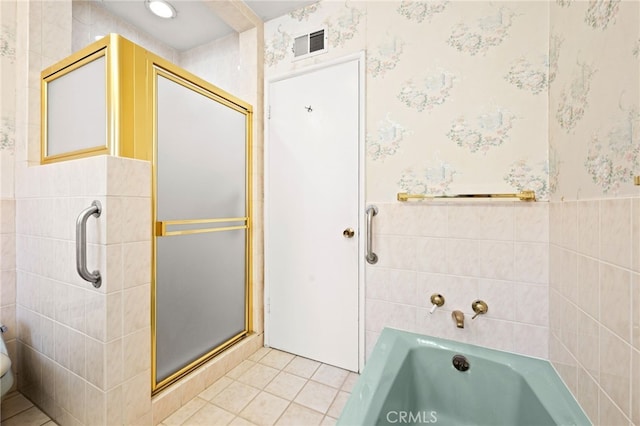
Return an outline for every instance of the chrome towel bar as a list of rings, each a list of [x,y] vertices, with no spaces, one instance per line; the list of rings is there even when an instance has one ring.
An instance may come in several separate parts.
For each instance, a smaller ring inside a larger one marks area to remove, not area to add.
[[[426,199],[436,199],[459,198],[517,198],[521,201],[536,201],[535,191],[525,190],[518,193],[474,194],[439,195],[419,194],[397,193],[397,200],[403,202],[413,199],[421,200]]]
[[[367,206],[366,213],[367,219],[366,224],[367,228],[366,251],[366,259],[369,264],[376,264],[378,260],[378,256],[373,252],[372,245],[372,222],[373,216],[377,215],[378,211],[377,207],[373,205]]]
[[[86,251],[86,224],[89,216],[99,217],[102,210],[100,202],[95,199],[90,206],[81,212],[76,221],[76,268],[79,275],[85,280],[92,283],[95,288],[99,288],[101,285],[101,275],[97,269],[91,273],[87,270]]]

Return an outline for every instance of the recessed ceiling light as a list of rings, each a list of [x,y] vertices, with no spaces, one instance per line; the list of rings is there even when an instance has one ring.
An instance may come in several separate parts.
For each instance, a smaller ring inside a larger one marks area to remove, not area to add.
[[[174,18],[177,14],[175,8],[169,3],[163,0],[145,0],[145,4],[150,11],[157,16],[162,18],[169,19]]]

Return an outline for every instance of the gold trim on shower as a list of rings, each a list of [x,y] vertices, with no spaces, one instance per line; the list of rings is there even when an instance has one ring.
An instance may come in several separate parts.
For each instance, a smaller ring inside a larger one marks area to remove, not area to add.
[[[415,194],[401,193],[397,193],[397,200],[403,202],[413,199],[417,200],[432,199],[444,199],[467,198],[517,198],[521,201],[528,201],[526,202],[536,201],[536,196],[534,191],[526,190],[518,193],[508,193],[466,194],[444,195]]]
[[[155,364],[152,364],[153,368],[152,367],[153,373],[152,380],[155,385],[152,389],[152,396],[160,392],[164,389],[182,378],[191,372],[204,364],[216,356],[221,354],[227,349],[231,347],[249,335],[249,332],[243,331],[212,350],[212,351],[200,358],[195,360],[159,383],[155,384]]]
[[[151,225],[149,231],[151,239],[151,391],[154,395],[205,363],[253,332],[253,204],[252,200],[253,190],[253,109],[251,105],[116,34],[110,34],[41,72],[41,164],[99,155],[110,155],[150,161],[152,165]],[[246,216],[235,218],[216,218],[157,221],[157,192],[156,171],[157,157],[156,136],[157,122],[156,97],[158,76],[162,76],[245,115],[246,119],[245,200]],[[156,244],[156,237],[167,237],[195,233],[232,231],[245,229],[245,325],[244,330],[161,381],[156,383]],[[97,146],[76,151],[47,156],[47,83],[103,56],[105,60],[106,114],[105,119],[106,141],[96,141]],[[169,225],[211,225],[200,228],[166,231]],[[230,222],[220,227],[210,226]]]
[[[159,237],[175,236],[182,235],[187,235],[207,233],[235,230],[244,229],[249,229],[246,225],[212,228],[200,229],[187,230],[179,231],[166,231],[162,222],[156,222],[156,236]]]
[[[156,394],[172,384],[193,370],[199,367],[249,335],[253,330],[252,262],[253,263],[251,212],[253,208],[252,197],[252,150],[253,138],[252,129],[253,113],[252,106],[194,75],[155,55],[148,53],[147,71],[149,88],[151,94],[148,98],[152,133],[150,138],[153,142],[152,149],[152,218],[154,237],[152,241],[152,268],[151,321],[152,361],[151,365],[152,395]],[[157,78],[161,76],[209,98],[246,116],[245,203],[247,216],[231,218],[184,219],[180,220],[157,221],[157,103]],[[231,231],[245,228],[245,329],[194,361],[160,381],[156,381],[157,371],[156,334],[157,330],[156,309],[156,266],[157,238],[201,233]],[[195,229],[167,231],[169,225],[199,225],[218,224],[226,222],[245,222],[241,225],[221,227],[206,227]]]
[[[142,123],[149,123],[147,116],[147,104],[143,100],[147,97],[146,52],[143,48],[116,34],[110,34],[78,51],[41,72],[41,123],[40,162],[43,164],[98,155],[111,155],[151,161],[151,148],[150,133]],[[47,92],[49,83],[101,57],[105,57],[105,85],[106,117],[105,115],[106,141],[98,141],[96,146],[74,151],[47,156],[48,148],[47,124],[48,116],[47,105],[48,99]]]
[[[103,43],[98,42],[81,51],[72,59],[68,59],[41,72],[41,137],[40,160],[42,164],[109,153],[111,144],[110,143],[112,136],[111,128],[108,124],[112,118],[110,110],[106,110],[105,124],[106,132],[106,140],[100,142],[96,145],[88,148],[52,155],[46,155],[49,149],[48,144],[48,85],[55,80],[68,74],[92,62],[101,58],[105,58],[105,74],[106,78],[105,87],[106,92],[105,97],[108,106],[111,98],[110,94],[113,83],[109,77],[110,75],[109,70],[113,52],[109,52],[108,46]]]
[[[167,226],[172,225],[181,225],[202,224],[217,223],[230,222],[247,221],[249,217],[237,217],[233,218],[228,218],[206,219],[200,219],[178,220],[174,220],[158,222],[163,224]]]
[[[187,77],[188,72],[183,70],[178,73],[171,72],[175,69],[175,65],[156,56],[157,61],[153,62],[154,87],[155,85],[155,77],[159,75],[211,99],[236,111],[246,114],[248,108],[252,107],[241,100],[192,74]]]
[[[220,227],[171,231],[166,230],[168,226],[177,225],[211,224],[231,222],[246,222],[249,217],[241,217],[237,218],[204,219],[188,220],[157,221],[155,225],[155,236],[158,237],[196,234],[241,229],[248,229],[248,224],[224,227]]]

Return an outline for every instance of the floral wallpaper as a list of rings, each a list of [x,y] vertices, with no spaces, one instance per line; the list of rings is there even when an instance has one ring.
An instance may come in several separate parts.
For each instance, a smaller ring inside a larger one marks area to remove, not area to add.
[[[640,169],[640,136],[637,132],[640,124],[638,112],[632,111],[623,111],[619,123],[611,123],[611,127],[601,132],[594,133],[588,147],[588,154],[584,164],[587,171],[592,178],[593,183],[599,186],[606,193],[619,191],[621,186],[626,182],[631,182],[635,173]]]
[[[449,1],[416,1],[402,0],[401,4],[397,7],[397,12],[408,19],[415,22],[420,23],[426,19],[430,23],[433,16],[444,11]]]
[[[15,33],[9,25],[4,24],[1,26],[0,39],[0,56],[14,60],[15,58]]]
[[[405,192],[415,194],[441,194],[447,190],[457,172],[451,165],[444,162],[438,158],[427,163],[427,165],[416,170],[412,168],[408,168],[403,171],[400,178],[397,183],[399,189]]]
[[[560,127],[567,131],[571,131],[582,118],[584,115],[585,110],[588,106],[588,97],[590,89],[592,76],[595,72],[592,67],[587,64],[582,63],[578,63],[571,82],[566,87],[561,90],[558,106],[555,117]]]
[[[406,135],[413,133],[397,122],[391,119],[391,113],[388,113],[386,117],[378,123],[376,135],[368,134],[366,138],[368,151],[368,156],[374,160],[379,160],[384,161],[385,158],[393,156],[401,147],[401,143]]]
[[[13,117],[10,113],[7,113],[7,116],[3,116],[1,121],[0,140],[0,150],[8,152],[13,152],[15,145],[15,121]]]
[[[516,117],[508,111],[500,108],[496,108],[490,111],[482,113],[470,119],[463,116],[460,117],[452,123],[451,129],[447,134],[450,140],[454,142],[459,146],[465,148],[472,153],[480,152],[486,154],[492,147],[496,147],[501,145],[508,141],[509,132],[512,128],[512,123]]]
[[[12,82],[15,77],[16,45],[16,40],[15,3],[11,6],[13,2],[7,2],[1,6],[4,8],[1,14],[2,18],[2,22],[0,22],[0,67],[2,78],[2,90],[0,126],[0,152],[7,154],[12,154],[15,146],[15,91],[12,85],[7,85],[7,83]]]
[[[299,21],[304,21],[308,20],[310,15],[316,12],[320,8],[320,3],[318,2],[296,10],[290,13],[290,17]]]
[[[446,70],[438,70],[431,72],[427,72],[425,76],[417,80],[411,79],[404,83],[398,95],[398,99],[409,108],[421,112],[425,110],[430,111],[436,106],[444,103],[449,96],[456,76]]]
[[[272,34],[269,38],[265,40],[265,52],[264,57],[266,66],[273,66],[287,57],[288,51],[291,47],[294,38],[289,33],[282,31],[281,27],[279,26],[274,34]]]
[[[265,80],[317,63],[361,51],[366,51],[366,103],[367,201],[395,201],[396,193],[403,191],[430,194],[466,192],[512,192],[524,189],[535,189],[540,200],[549,196],[548,125],[548,89],[557,65],[563,38],[557,34],[550,49],[548,2],[460,2],[441,0],[420,1],[403,0],[379,2],[343,1],[322,1],[265,23]],[[321,27],[327,28],[329,53],[293,62],[291,48],[294,37]]]
[[[327,28],[328,39],[330,47],[342,47],[353,38],[360,30],[360,24],[363,20],[365,13],[362,9],[352,7],[347,3],[345,2],[343,11],[342,9],[336,16],[326,18],[324,22]]]
[[[550,4],[552,35],[550,41],[551,69],[554,77],[549,84],[549,134],[550,181],[555,183],[550,187],[552,200],[594,198],[638,195],[637,187],[633,185],[633,177],[640,174],[640,98],[639,18],[640,3],[615,0],[592,0],[587,2],[556,1]]]
[[[536,194],[548,194],[551,184],[548,179],[549,171],[549,166],[547,161],[542,161],[536,164],[531,164],[524,160],[518,160],[510,165],[509,171],[504,178],[516,191],[534,190]]]
[[[504,6],[485,14],[481,15],[475,19],[461,22],[452,29],[451,34],[447,42],[451,46],[461,52],[469,53],[470,55],[485,54],[490,48],[500,45],[509,34],[509,28],[511,27],[514,13],[510,8]]]
[[[585,14],[585,23],[586,23],[593,28],[604,30],[611,23],[615,23],[615,18],[619,11],[619,5],[621,0],[595,1],[591,0],[588,4],[587,10]]]
[[[552,79],[551,69],[547,57],[543,55],[541,57],[535,58],[527,58],[523,56],[513,61],[508,72],[504,77],[506,81],[521,89],[537,94],[541,93],[545,94],[548,87],[548,82]]]
[[[372,49],[371,51],[367,52],[367,70],[369,75],[374,78],[377,77],[384,77],[387,72],[393,70],[399,62],[403,49],[405,43],[401,39],[389,35],[388,39]]]
[[[559,59],[560,49],[564,40],[559,35],[551,33],[550,37],[549,46],[549,62],[548,83],[551,84],[555,80],[558,69],[558,63]]]
[[[16,80],[17,56],[16,52],[17,26],[17,2],[10,0],[1,0],[0,5],[0,108],[0,199],[13,199],[15,195],[14,186],[15,179],[14,171],[16,140]]]

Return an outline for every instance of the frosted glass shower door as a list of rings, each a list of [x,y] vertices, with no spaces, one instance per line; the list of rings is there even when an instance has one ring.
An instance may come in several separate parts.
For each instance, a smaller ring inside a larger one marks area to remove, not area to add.
[[[249,329],[249,265],[248,146],[248,111],[202,86],[161,69],[156,69],[155,129],[155,251],[154,362],[154,389],[162,388],[248,333]]]

